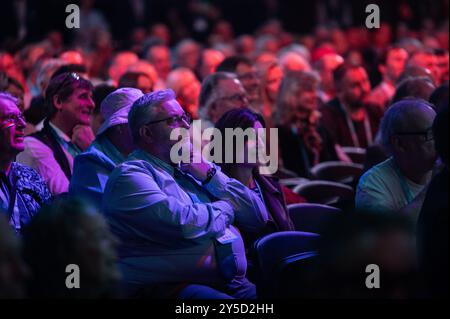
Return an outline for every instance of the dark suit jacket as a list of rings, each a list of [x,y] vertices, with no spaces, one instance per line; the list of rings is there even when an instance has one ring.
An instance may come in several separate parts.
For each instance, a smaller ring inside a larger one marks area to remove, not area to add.
[[[339,99],[335,98],[319,109],[322,114],[321,122],[323,127],[327,129],[329,135],[333,137],[334,142],[342,146],[354,146],[350,131],[347,124],[345,114],[340,103]],[[374,139],[378,131],[379,126],[383,113],[378,107],[369,104],[365,106],[371,128],[372,137]],[[363,122],[357,122],[353,121],[358,139],[360,143],[360,147],[365,148],[368,146]]]
[[[419,264],[425,285],[427,297],[436,297],[441,298],[449,296],[449,196],[449,171],[447,167],[442,172],[436,175],[431,182],[426,195],[418,221],[417,230],[417,242],[419,257]]]
[[[283,166],[299,175],[300,177],[311,178],[310,170],[312,167],[313,155],[307,149],[304,144],[302,136],[294,133],[290,128],[282,126],[278,127],[280,154],[283,162]],[[317,130],[322,140],[322,150],[319,155],[319,162],[339,160],[336,153],[334,141],[329,135],[327,130],[319,126]]]

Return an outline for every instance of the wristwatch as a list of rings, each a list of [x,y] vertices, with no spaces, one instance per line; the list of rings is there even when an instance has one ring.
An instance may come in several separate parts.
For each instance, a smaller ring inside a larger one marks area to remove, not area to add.
[[[212,167],[208,169],[207,173],[207,177],[206,178],[202,183],[202,185],[207,185],[205,184],[209,183],[216,173],[217,170],[216,169],[213,165]]]

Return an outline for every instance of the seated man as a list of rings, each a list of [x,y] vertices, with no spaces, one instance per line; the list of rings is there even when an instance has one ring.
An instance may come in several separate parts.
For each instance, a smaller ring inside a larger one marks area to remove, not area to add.
[[[51,79],[46,91],[46,103],[50,107],[49,117],[45,120],[43,130],[25,138],[25,150],[17,157],[17,161],[33,168],[44,178],[52,194],[55,195],[68,192],[69,184],[73,169],[73,159],[88,147],[92,143],[94,136],[90,126],[92,113],[95,105],[92,99],[92,83],[75,73],[63,73]]]
[[[345,147],[345,146],[366,148],[372,144],[377,133],[380,120],[383,113],[379,108],[367,102],[370,91],[370,83],[367,73],[363,67],[350,64],[342,64],[333,73],[336,90],[336,98],[330,101],[320,109],[322,116],[321,121],[323,126],[328,130],[330,135],[334,138],[336,144]]]
[[[436,114],[431,105],[426,101],[414,99],[406,99],[392,105],[385,114],[381,127],[382,144],[391,157],[385,161],[375,166],[363,175],[359,182],[356,197],[356,209],[380,212],[394,212],[399,211],[407,213],[416,221],[424,200],[427,186],[430,181],[432,173],[436,160],[436,154],[433,141],[432,126]]]
[[[127,161],[119,165],[111,174],[107,183],[103,200],[103,209],[112,231],[122,242],[119,248],[119,259],[128,295],[145,288],[150,295],[162,298],[172,297],[185,298],[226,298],[231,296],[238,298],[256,298],[255,286],[246,279],[247,263],[244,246],[241,236],[233,224],[247,231],[256,231],[265,226],[269,216],[265,206],[257,194],[239,182],[226,176],[215,166],[206,162],[177,165],[171,155],[171,148],[178,142],[170,139],[172,130],[190,129],[190,120],[176,100],[172,90],[164,90],[145,95],[134,103],[129,114],[129,125],[137,150],[130,154]],[[185,138],[186,145],[190,146],[189,138]]]
[[[249,103],[245,89],[237,77],[237,76],[232,73],[224,72],[217,72],[210,75],[203,80],[199,98],[199,116],[202,121],[202,126],[209,127],[213,127],[216,122],[223,114],[232,109],[248,106]]]
[[[27,224],[43,204],[50,200],[51,196],[47,187],[41,178],[33,169],[14,162],[15,157],[24,150],[24,132],[26,125],[24,118],[18,107],[18,100],[12,96],[6,93],[0,93],[0,210],[4,209],[11,224],[17,233],[21,233],[23,226]]]
[[[109,94],[101,103],[101,112],[105,121],[99,129],[95,140],[86,152],[77,156],[74,161],[74,170],[69,189],[70,193],[77,196],[81,196],[90,201],[99,208],[101,206],[101,202],[105,186],[109,175],[116,166],[124,161],[129,154],[133,150],[134,146],[128,126],[128,113],[133,103],[144,94],[140,90],[132,88],[121,88]]]
[[[399,81],[400,76],[404,70],[408,55],[407,51],[399,46],[395,45],[388,48],[385,53],[381,55],[378,67],[379,72],[382,74],[382,82],[374,88],[369,96],[370,102],[378,106],[383,112],[390,102],[395,93],[395,88]]]
[[[243,56],[232,56],[224,59],[221,64],[219,64],[217,68],[217,72],[228,72],[236,74],[239,80],[242,84],[246,92],[249,103],[250,108],[255,112],[262,113],[262,106],[260,81],[257,75],[256,69],[251,60]]]

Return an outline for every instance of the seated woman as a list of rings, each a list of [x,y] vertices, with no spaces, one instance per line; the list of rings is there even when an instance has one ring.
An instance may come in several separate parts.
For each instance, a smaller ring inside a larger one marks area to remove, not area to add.
[[[239,181],[257,193],[262,199],[266,206],[269,213],[269,221],[266,226],[261,232],[251,234],[241,232],[247,249],[252,247],[255,240],[265,235],[274,232],[295,230],[287,210],[285,198],[282,186],[273,178],[267,175],[261,175],[259,171],[260,164],[255,161],[252,164],[251,158],[248,154],[255,154],[257,145],[261,145],[256,142],[258,138],[257,133],[255,139],[249,138],[246,140],[243,149],[236,148],[236,144],[233,139],[233,145],[227,145],[223,139],[222,156],[221,163],[217,163],[225,174]],[[236,129],[240,128],[244,131],[249,128],[257,130],[265,127],[265,123],[261,115],[257,114],[246,108],[232,109],[226,113],[216,122],[216,127],[220,132],[224,139],[226,128]],[[234,154],[233,163],[225,163],[225,147],[227,151],[232,150],[239,154]]]
[[[280,153],[284,167],[296,173],[302,177],[311,178],[310,169],[318,163],[325,161],[344,160],[338,157],[339,149],[332,140],[325,130],[319,125],[320,113],[318,109],[319,100],[318,95],[319,80],[318,76],[310,72],[291,72],[284,76],[277,98],[275,120],[278,129]]]

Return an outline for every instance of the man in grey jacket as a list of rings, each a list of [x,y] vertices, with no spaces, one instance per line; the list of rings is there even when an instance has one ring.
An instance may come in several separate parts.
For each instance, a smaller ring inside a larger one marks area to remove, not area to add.
[[[117,167],[111,174],[106,186],[103,201],[103,208],[113,233],[123,242],[119,247],[119,262],[128,294],[132,295],[142,288],[151,296],[162,298],[256,298],[256,287],[246,279],[247,262],[242,237],[234,225],[253,232],[264,226],[268,219],[268,214],[264,204],[256,194],[239,182],[226,176],[214,164],[203,162],[181,166],[173,162],[170,155],[172,147],[178,142],[170,139],[172,130],[182,128],[189,129],[190,119],[175,99],[174,91],[164,90],[145,95],[135,102],[129,114],[129,125],[137,149],[129,156],[127,161]]]

